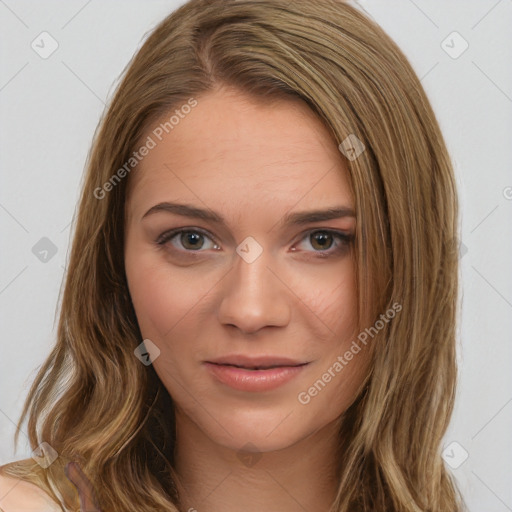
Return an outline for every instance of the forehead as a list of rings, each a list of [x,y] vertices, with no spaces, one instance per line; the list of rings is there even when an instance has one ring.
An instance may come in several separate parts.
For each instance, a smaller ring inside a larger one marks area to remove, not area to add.
[[[150,127],[142,139],[143,142],[151,138],[153,146],[130,176],[131,190],[127,206],[130,214],[140,216],[155,203],[162,201],[183,200],[195,203],[199,200],[216,209],[223,206],[229,210],[230,205],[267,207],[278,213],[282,208],[289,209],[298,201],[302,207],[318,207],[320,203],[353,205],[348,170],[331,134],[304,102],[297,100],[280,100],[269,103],[248,96],[236,90],[223,88],[196,98],[197,103],[192,109],[185,109],[173,119],[174,123],[165,124],[179,107],[173,109]]]

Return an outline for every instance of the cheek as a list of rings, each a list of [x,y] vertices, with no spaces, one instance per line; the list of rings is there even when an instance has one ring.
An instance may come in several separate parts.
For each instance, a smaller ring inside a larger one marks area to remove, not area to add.
[[[161,380],[173,397],[180,396],[181,385],[175,382],[186,382],[193,371],[194,356],[196,347],[190,340],[200,340],[200,323],[195,317],[201,297],[207,293],[209,288],[202,280],[186,271],[174,270],[161,257],[159,262],[153,253],[145,257],[139,254],[136,258],[127,258],[126,272],[131,296],[140,330],[143,338],[151,340],[160,350],[159,356],[153,361],[154,368]]]
[[[152,269],[139,268],[135,277],[130,280],[130,292],[141,331],[144,337],[164,337],[190,308],[189,301],[184,290],[182,292],[183,284],[180,280],[163,274]],[[179,294],[172,292],[177,289],[181,290]]]
[[[310,318],[311,330],[315,324],[314,331],[317,335],[318,342],[326,343],[325,347],[327,351],[344,344],[348,338],[356,334],[357,324],[357,295],[353,264],[350,260],[345,260],[338,265],[319,269],[309,274],[298,276],[295,280],[295,287],[297,295],[307,307],[303,312],[302,319]]]
[[[171,334],[174,328],[186,317],[192,314],[201,297],[207,293],[209,288],[204,280],[199,280],[192,270],[181,269],[177,270],[172,268],[161,255],[157,255],[152,251],[148,251],[134,255],[135,251],[130,251],[128,247],[125,263],[130,294],[133,302],[142,336],[149,338],[153,337],[162,339]]]
[[[369,347],[358,341],[357,282],[353,263],[348,260],[338,267],[337,272],[321,275],[316,275],[313,281],[310,276],[301,280],[303,297],[307,300],[311,313],[312,325],[322,326],[316,331],[315,344],[318,351],[319,361],[301,389],[302,401],[299,397],[303,413],[313,411],[319,422],[332,420],[348,408],[354,399],[367,373],[371,359]],[[310,286],[314,280],[318,284],[314,287]]]

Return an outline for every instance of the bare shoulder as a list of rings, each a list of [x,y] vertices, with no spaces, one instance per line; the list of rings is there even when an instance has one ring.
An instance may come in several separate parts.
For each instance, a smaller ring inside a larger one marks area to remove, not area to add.
[[[48,494],[34,484],[12,477],[0,474],[0,511],[7,512],[61,512],[61,507],[51,499]]]

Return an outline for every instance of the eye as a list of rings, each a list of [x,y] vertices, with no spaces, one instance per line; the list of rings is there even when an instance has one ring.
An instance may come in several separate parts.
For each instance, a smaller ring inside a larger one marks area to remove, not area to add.
[[[308,232],[302,241],[307,243],[319,257],[326,257],[344,252],[348,249],[354,237],[352,234],[329,230],[317,230]],[[295,251],[297,249],[291,249]]]
[[[160,235],[156,241],[157,245],[163,247],[169,244],[178,252],[202,252],[201,249],[220,250],[220,246],[211,236],[201,229],[197,228],[191,229],[180,228],[168,231]],[[299,250],[316,253],[315,256],[324,258],[346,252],[354,238],[354,235],[331,230],[317,230],[310,231],[301,239],[301,243],[305,243],[310,246]],[[294,246],[291,251],[297,251],[296,246]]]
[[[164,233],[155,241],[158,245],[163,246],[168,243],[169,243],[179,250],[188,252],[193,251],[197,252],[201,249],[212,249],[216,250],[221,249],[219,245],[203,231],[198,229],[179,229],[177,230],[172,230]],[[209,243],[205,243],[205,239],[207,239],[214,244],[208,247]]]

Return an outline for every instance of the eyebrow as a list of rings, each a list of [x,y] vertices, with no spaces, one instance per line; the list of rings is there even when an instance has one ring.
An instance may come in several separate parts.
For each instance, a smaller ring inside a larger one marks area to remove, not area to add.
[[[325,209],[320,209],[308,211],[296,212],[286,214],[280,222],[281,225],[299,225],[348,217],[356,217],[354,210],[346,206],[338,206]],[[162,202],[152,207],[143,215],[142,219],[159,212],[166,212],[182,216],[210,221],[217,224],[226,225],[225,219],[219,214],[209,209],[204,209],[185,204],[169,202]]]

